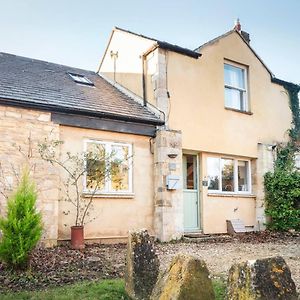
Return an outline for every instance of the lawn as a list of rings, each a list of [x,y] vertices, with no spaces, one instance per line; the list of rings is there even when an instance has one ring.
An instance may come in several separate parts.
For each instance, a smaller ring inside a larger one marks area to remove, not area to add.
[[[21,300],[31,299],[36,300],[40,299],[47,300],[57,299],[64,300],[71,299],[90,300],[94,299],[109,300],[125,299],[129,299],[125,292],[124,284],[123,280],[117,279],[112,280],[103,280],[96,282],[87,282],[69,285],[62,287],[53,288],[40,291],[25,292],[21,292],[1,294],[0,295],[1,300]]]
[[[112,280],[103,280],[96,282],[87,282],[70,285],[67,285],[64,287],[53,288],[41,291],[25,292],[21,292],[1,294],[0,295],[1,300],[24,300],[28,299],[37,300],[43,299],[44,300],[49,300],[56,299],[63,300],[72,299],[89,300],[97,299],[106,300],[113,300],[124,299],[122,300],[130,299],[126,294],[124,285],[124,281],[120,279],[116,279]],[[219,280],[214,281],[214,288],[216,295],[216,300],[220,300],[225,299],[225,286],[223,282]]]

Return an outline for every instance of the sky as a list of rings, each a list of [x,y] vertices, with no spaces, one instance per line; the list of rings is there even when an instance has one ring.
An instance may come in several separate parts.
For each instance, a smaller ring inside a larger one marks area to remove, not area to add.
[[[193,49],[211,39],[232,29],[236,18],[240,18],[242,29],[250,33],[251,45],[273,73],[278,78],[300,84],[300,0],[205,0],[150,0],[115,1],[86,0],[0,0],[0,51],[96,71],[107,44],[112,28],[116,26],[185,47]]]

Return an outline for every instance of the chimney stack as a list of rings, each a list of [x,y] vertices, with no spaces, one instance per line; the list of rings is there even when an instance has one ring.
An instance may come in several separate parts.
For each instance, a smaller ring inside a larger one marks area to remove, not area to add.
[[[241,35],[248,44],[250,43],[250,37],[249,33],[246,32],[241,30],[241,26],[239,18],[237,18],[235,22],[234,31],[235,29],[238,33],[242,34]]]

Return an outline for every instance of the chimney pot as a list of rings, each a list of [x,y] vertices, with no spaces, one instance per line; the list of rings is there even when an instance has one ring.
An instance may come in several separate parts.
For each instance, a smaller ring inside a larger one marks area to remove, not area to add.
[[[239,18],[237,18],[235,22],[235,24],[234,29],[240,33],[241,31],[241,26]]]

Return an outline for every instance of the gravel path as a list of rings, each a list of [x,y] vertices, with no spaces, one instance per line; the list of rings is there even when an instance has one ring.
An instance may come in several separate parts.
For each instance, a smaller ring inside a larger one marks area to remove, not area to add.
[[[210,271],[215,276],[226,277],[228,271],[232,264],[247,260],[277,256],[281,256],[285,259],[291,270],[292,276],[296,284],[298,291],[300,292],[300,239],[295,239],[294,241],[282,242],[257,243],[253,244],[236,241],[225,243],[188,243],[166,244],[158,245],[158,251],[161,263],[161,268],[165,268],[172,258],[172,257],[178,253],[182,253],[194,255],[205,260]]]

